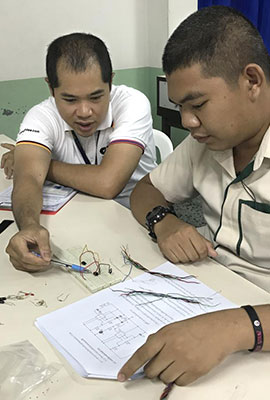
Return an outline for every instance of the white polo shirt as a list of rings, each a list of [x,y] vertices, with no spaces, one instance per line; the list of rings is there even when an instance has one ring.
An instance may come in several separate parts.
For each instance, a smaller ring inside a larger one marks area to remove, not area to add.
[[[194,197],[199,193],[202,197],[204,216],[209,229],[209,233],[219,255],[215,259],[270,292],[270,129],[268,129],[253,160],[237,177],[235,172],[232,149],[224,151],[210,151],[205,144],[200,144],[189,135],[174,151],[166,160],[150,173],[150,177],[154,186],[161,191],[167,200],[173,203]]]
[[[123,191],[114,199],[129,208],[129,196],[137,181],[139,180],[156,166],[156,154],[152,129],[152,121],[150,104],[145,95],[137,90],[128,87],[124,85],[118,86],[112,85],[110,96],[110,102],[107,114],[104,121],[99,126],[95,134],[86,138],[77,135],[80,142],[87,156],[92,164],[100,164],[108,146],[112,143],[129,143],[139,147],[144,151],[137,167]],[[48,99],[33,107],[26,115],[20,127],[20,131],[17,137],[17,144],[28,143],[44,147],[52,153],[52,159],[68,163],[77,164],[84,164],[83,158],[75,143],[74,139],[71,132],[72,128],[62,119],[58,111],[53,97],[49,97]]]

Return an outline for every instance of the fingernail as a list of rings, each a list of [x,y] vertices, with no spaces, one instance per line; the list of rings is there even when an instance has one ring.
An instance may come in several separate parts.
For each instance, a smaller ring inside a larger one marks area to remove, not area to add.
[[[119,373],[117,377],[118,381],[122,382],[126,381],[126,377],[123,373]]]

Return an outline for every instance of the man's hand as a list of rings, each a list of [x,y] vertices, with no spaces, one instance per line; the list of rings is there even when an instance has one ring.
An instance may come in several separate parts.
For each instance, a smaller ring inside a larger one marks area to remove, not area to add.
[[[10,240],[6,250],[10,257],[10,261],[16,269],[30,272],[34,272],[43,270],[47,268],[50,264],[51,256],[51,252],[49,242],[49,232],[43,227],[37,224],[31,224],[14,235]],[[40,257],[34,254],[40,254]]]
[[[1,169],[3,169],[7,179],[11,179],[13,177],[14,163],[14,152],[15,146],[11,144],[7,143],[1,143],[1,147],[8,149],[9,151],[2,156],[1,161]]]
[[[206,258],[207,256],[216,257],[217,253],[214,249],[212,243],[199,234],[195,227],[180,220],[175,216],[171,214],[167,214],[166,217],[155,225],[154,230],[157,236],[157,241],[161,251],[167,259],[174,263],[181,262],[185,263],[188,262],[194,262]]]
[[[179,385],[186,385],[194,381],[207,373],[224,359],[228,355],[236,351],[243,349],[250,342],[243,340],[241,344],[241,335],[238,330],[236,314],[245,317],[242,310],[237,309],[216,312],[203,315],[167,325],[154,334],[150,335],[144,345],[138,349],[121,369],[118,374],[118,380],[122,382],[128,379],[141,367],[145,365],[144,369],[145,375],[149,378],[159,377],[166,384],[173,382]],[[245,327],[250,337],[247,339],[252,341],[253,333],[251,329]],[[246,323],[249,323],[248,318]]]

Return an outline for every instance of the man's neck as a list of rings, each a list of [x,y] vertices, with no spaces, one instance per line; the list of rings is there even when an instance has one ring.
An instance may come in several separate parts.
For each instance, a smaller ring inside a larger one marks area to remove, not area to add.
[[[251,161],[254,157],[258,150],[260,146],[264,136],[269,126],[269,122],[263,126],[261,128],[259,132],[249,140],[246,141],[240,144],[233,148],[233,152],[234,164],[236,173],[238,173],[242,171]]]

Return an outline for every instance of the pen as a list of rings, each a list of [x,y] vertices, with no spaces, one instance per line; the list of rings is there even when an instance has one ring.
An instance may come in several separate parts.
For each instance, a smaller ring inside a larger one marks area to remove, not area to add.
[[[91,271],[86,269],[85,268],[78,265],[74,264],[67,263],[59,260],[51,259],[51,262],[57,264],[61,265],[67,268],[68,269],[78,272],[89,273],[91,273]],[[41,257],[41,255],[33,251],[32,250],[32,254],[38,257]]]

